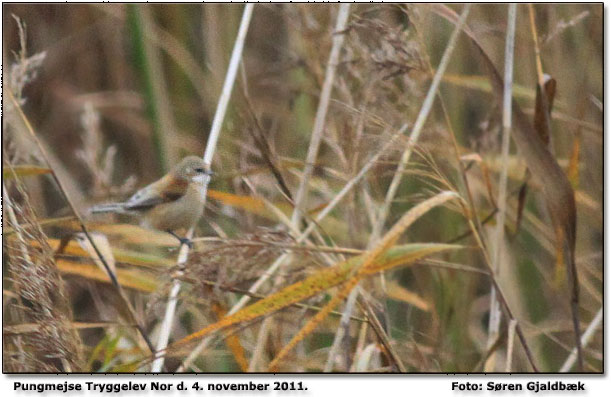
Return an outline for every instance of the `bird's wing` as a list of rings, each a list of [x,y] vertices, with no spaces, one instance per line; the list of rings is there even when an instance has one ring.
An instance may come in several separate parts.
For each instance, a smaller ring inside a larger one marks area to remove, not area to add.
[[[137,191],[125,204],[124,208],[127,210],[147,210],[157,205],[174,201],[180,199],[186,193],[188,186],[188,182],[168,175],[161,179]]]

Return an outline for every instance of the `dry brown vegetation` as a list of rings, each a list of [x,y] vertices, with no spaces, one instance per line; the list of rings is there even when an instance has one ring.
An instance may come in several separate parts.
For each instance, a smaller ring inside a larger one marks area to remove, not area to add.
[[[170,346],[161,352],[164,371],[229,372],[251,371],[430,372],[602,372],[603,230],[603,9],[601,5],[549,4],[516,6],[514,34],[508,5],[362,5],[256,4],[242,58],[212,164],[212,177],[204,218],[199,222],[186,264],[177,266],[177,241],[165,233],[140,229],[132,218],[88,215],[90,205],[127,198],[135,189],[155,180],[184,155],[203,154],[244,9],[244,5],[3,4],[3,370],[10,372],[92,372],[149,371],[164,317],[171,321]],[[166,310],[174,286],[179,285],[176,313]],[[512,87],[513,102],[503,98],[503,85]],[[514,41],[513,59],[505,48]]]

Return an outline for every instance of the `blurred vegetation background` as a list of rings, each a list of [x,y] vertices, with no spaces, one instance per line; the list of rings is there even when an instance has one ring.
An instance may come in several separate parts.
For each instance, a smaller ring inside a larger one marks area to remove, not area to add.
[[[58,268],[58,276],[28,298],[20,292],[29,278],[10,269],[16,226],[5,220],[3,227],[4,371],[134,371],[133,362],[149,353],[134,328],[126,325],[116,293],[83,246],[68,238],[79,228],[66,201],[51,177],[17,110],[6,93],[10,89],[51,160],[51,166],[82,214],[93,204],[123,199],[158,178],[183,156],[203,153],[244,5],[3,4],[3,195],[8,194],[29,234],[30,243],[49,259],[48,277]],[[310,185],[308,207],[312,214],[330,201],[404,123],[414,124],[435,70],[454,27],[425,5],[352,5],[346,32],[333,32],[339,6],[323,4],[260,4],[255,7],[242,62],[212,167],[215,172],[204,218],[199,223],[196,235],[219,238],[197,243],[189,264],[190,287],[182,290],[172,341],[217,321],[284,250],[271,243],[292,244],[293,238],[268,203],[273,203],[290,218],[292,205],[269,164],[274,164],[292,195],[297,194],[334,33],[345,35],[319,153]],[[492,351],[487,344],[490,285],[481,253],[461,212],[449,206],[432,210],[405,232],[400,242],[455,242],[466,247],[371,279],[363,284],[394,349],[409,372],[480,372]],[[557,81],[551,128],[551,151],[574,185],[577,207],[576,262],[581,286],[580,317],[583,332],[603,306],[603,223],[603,7],[599,4],[538,4],[533,7],[543,70]],[[385,231],[413,206],[446,186],[461,186],[461,176],[450,136],[455,133],[484,235],[492,239],[496,196],[500,170],[501,114],[482,65],[472,45],[462,33],[441,84],[437,98],[389,213]],[[512,143],[502,270],[497,278],[542,371],[558,371],[574,346],[566,280],[558,276],[553,230],[536,182],[526,176],[526,165]],[[91,229],[106,236],[123,286],[152,339],[156,338],[176,259],[175,240],[163,234],[140,230],[127,217],[86,218]],[[261,371],[312,314],[303,308],[292,307],[270,317],[272,332],[260,338],[260,320],[218,337],[186,370],[219,372],[250,370]],[[382,157],[353,192],[320,225],[322,240],[316,244],[366,250],[376,206],[382,203],[406,143],[406,137]],[[383,372],[394,370],[387,352],[372,331],[353,320],[333,364],[336,371]],[[513,95],[530,118],[534,115],[537,69],[528,6],[518,5]],[[504,57],[507,5],[474,4],[467,22],[502,73]],[[333,314],[298,346],[280,369],[286,371],[323,371],[340,322]],[[23,314],[44,290],[66,289],[48,305],[65,313],[60,327],[71,337],[55,346],[31,347],[46,341],[42,318]],[[279,277],[259,293],[266,296],[326,266],[318,251],[297,250]],[[586,371],[603,371],[602,334],[598,328],[585,349]],[[509,343],[505,318],[500,338],[493,348],[498,356],[494,371],[503,371]],[[513,351],[512,371],[531,371],[517,339]],[[169,356],[165,368],[172,372],[186,359],[184,350]],[[200,284],[201,280],[223,281],[235,291]],[[329,291],[307,301],[320,307],[331,296]],[[528,179],[528,189],[520,212],[520,189]],[[363,319],[362,307],[352,314]]]

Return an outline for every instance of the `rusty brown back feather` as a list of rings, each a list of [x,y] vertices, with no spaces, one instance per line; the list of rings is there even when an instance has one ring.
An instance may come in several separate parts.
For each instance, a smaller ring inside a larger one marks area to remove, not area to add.
[[[143,188],[134,194],[125,204],[125,209],[130,210],[146,210],[152,207],[160,204],[167,203],[178,200],[186,193],[188,186],[188,182],[182,178],[178,178],[171,174],[168,174],[159,180]]]

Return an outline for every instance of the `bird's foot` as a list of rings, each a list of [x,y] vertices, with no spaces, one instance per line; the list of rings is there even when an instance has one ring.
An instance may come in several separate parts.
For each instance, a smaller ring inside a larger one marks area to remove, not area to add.
[[[192,240],[191,240],[187,238],[179,238],[179,239],[181,246],[183,245],[187,245],[191,250],[193,248],[193,244]]]
[[[177,239],[178,239],[180,243],[180,247],[179,248],[183,245],[187,245],[191,250],[193,247],[193,242],[189,238],[183,237],[178,236],[177,234],[170,230],[167,230],[167,232],[173,236]]]

